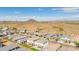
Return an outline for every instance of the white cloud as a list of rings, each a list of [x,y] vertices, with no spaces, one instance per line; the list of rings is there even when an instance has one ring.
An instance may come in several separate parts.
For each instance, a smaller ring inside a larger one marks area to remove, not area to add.
[[[71,15],[71,17],[78,17],[79,19],[79,14],[74,14],[76,15]]]
[[[65,8],[61,8],[64,12],[69,13],[74,13],[79,12],[79,8],[73,7],[69,7]]]

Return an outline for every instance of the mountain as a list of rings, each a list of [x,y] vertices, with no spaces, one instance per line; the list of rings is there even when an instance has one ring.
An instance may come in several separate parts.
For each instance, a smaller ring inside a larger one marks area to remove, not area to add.
[[[36,19],[30,19],[26,22],[33,22],[33,23],[38,21],[34,20]]]

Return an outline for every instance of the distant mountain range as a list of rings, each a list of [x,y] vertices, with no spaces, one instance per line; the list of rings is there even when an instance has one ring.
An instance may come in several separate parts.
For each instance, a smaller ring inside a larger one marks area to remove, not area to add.
[[[30,19],[25,22],[39,22],[34,19]]]
[[[6,23],[4,22],[8,23],[7,22],[13,23],[11,22],[25,22],[29,23],[42,22],[66,22],[73,23],[71,22],[78,23],[79,23],[79,20],[77,19],[72,20],[68,19],[58,20],[53,20],[49,21],[51,20],[47,21],[43,20],[45,21],[38,21],[34,19],[30,18],[32,19],[28,19],[27,21],[0,21],[0,23]]]

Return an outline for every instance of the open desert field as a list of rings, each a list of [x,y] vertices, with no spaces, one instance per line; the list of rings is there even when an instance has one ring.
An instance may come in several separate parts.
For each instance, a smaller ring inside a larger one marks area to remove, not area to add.
[[[74,36],[79,35],[79,23],[77,22],[78,23],[74,22],[70,21],[72,22],[58,22],[54,21],[50,22],[51,21],[47,22],[40,22],[33,20],[29,20],[25,22],[19,22],[21,21],[16,22],[18,21],[12,21],[14,22],[10,21],[0,22],[0,26],[3,27],[1,26],[6,26],[12,28],[12,27],[17,28],[24,28],[28,30],[34,31],[38,31],[37,30],[41,32],[45,32],[55,34],[65,34],[69,36],[71,36],[69,37],[73,40],[78,40],[74,38],[76,37]]]

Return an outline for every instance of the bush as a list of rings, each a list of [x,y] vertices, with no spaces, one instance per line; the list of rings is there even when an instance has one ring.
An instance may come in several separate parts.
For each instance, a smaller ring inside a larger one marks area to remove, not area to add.
[[[60,31],[64,31],[64,29],[63,28],[59,28]]]
[[[75,41],[76,46],[78,46],[79,48],[79,41]]]
[[[59,38],[54,39],[57,41],[61,39]]]

